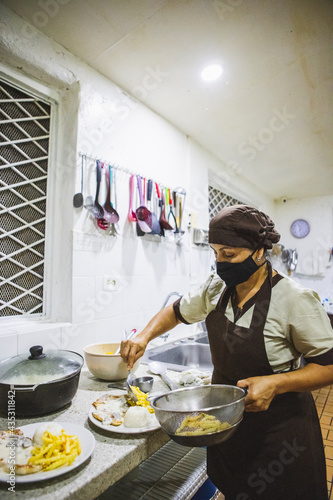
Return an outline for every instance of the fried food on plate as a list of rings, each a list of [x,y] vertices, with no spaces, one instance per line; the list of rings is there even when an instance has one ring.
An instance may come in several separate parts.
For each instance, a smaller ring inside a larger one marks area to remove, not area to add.
[[[70,465],[81,452],[80,442],[78,436],[68,435],[59,424],[50,422],[42,424],[38,426],[32,439],[25,436],[21,429],[15,429],[12,433],[9,431],[0,431],[0,469],[6,473],[12,472],[9,466],[9,455],[14,445],[15,447],[15,473],[18,475],[23,475],[35,473],[41,471],[46,471],[55,469],[64,465]]]

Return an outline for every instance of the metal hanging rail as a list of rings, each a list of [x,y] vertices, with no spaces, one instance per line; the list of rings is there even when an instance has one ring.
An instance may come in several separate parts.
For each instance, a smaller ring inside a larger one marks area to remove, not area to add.
[[[118,165],[111,161],[108,161],[100,157],[92,156],[87,154],[83,152],[79,152],[80,156],[93,161],[97,161],[98,160],[103,163],[111,166],[120,172],[122,172],[131,176],[132,175],[139,176],[148,179],[149,177],[137,171],[133,171],[125,167]],[[160,183],[155,177],[154,180],[161,187],[167,187],[164,183]]]

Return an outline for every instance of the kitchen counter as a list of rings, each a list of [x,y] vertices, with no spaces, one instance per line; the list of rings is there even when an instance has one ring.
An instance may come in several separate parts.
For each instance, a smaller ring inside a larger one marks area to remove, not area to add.
[[[16,428],[27,424],[47,421],[68,422],[81,425],[93,433],[96,441],[95,449],[91,457],[84,464],[65,475],[49,480],[26,484],[20,484],[16,483],[14,497],[12,492],[7,489],[9,485],[5,483],[0,483],[0,499],[17,499],[64,500],[68,499],[91,500],[95,498],[166,443],[170,438],[161,430],[132,435],[118,434],[103,430],[93,425],[88,419],[88,415],[92,402],[110,390],[108,386],[110,382],[98,380],[84,367],[81,373],[79,389],[71,404],[61,410],[42,417],[20,418],[16,419]],[[159,376],[154,376],[154,383],[153,392],[164,392],[169,390]],[[137,368],[135,376],[144,376],[147,372],[147,366],[142,364]],[[0,418],[0,429],[7,429],[7,422],[6,418]]]

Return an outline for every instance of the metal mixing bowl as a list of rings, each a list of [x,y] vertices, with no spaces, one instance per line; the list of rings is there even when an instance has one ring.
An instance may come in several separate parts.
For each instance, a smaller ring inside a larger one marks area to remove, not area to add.
[[[169,392],[162,395],[158,396],[151,400],[150,404],[154,408],[156,417],[162,428],[169,436],[173,440],[182,445],[194,447],[199,446],[209,446],[217,444],[229,438],[236,430],[242,419],[245,406],[245,401],[246,391],[239,387],[228,385],[204,385],[206,386],[189,387]],[[213,416],[222,423],[227,423],[231,426],[224,430],[208,434],[194,435],[177,435],[176,431],[180,426],[186,417],[199,415],[200,413],[204,413],[208,415]]]

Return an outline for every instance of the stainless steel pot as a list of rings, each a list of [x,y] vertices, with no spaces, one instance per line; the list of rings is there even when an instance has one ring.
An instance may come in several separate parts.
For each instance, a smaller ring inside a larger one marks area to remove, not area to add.
[[[7,417],[9,410],[18,417],[38,416],[50,413],[59,409],[70,403],[77,391],[82,366],[84,361],[82,356],[76,352],[64,350],[51,350],[43,353],[43,346],[32,346],[30,350],[30,356],[20,355],[0,362],[0,415]]]

